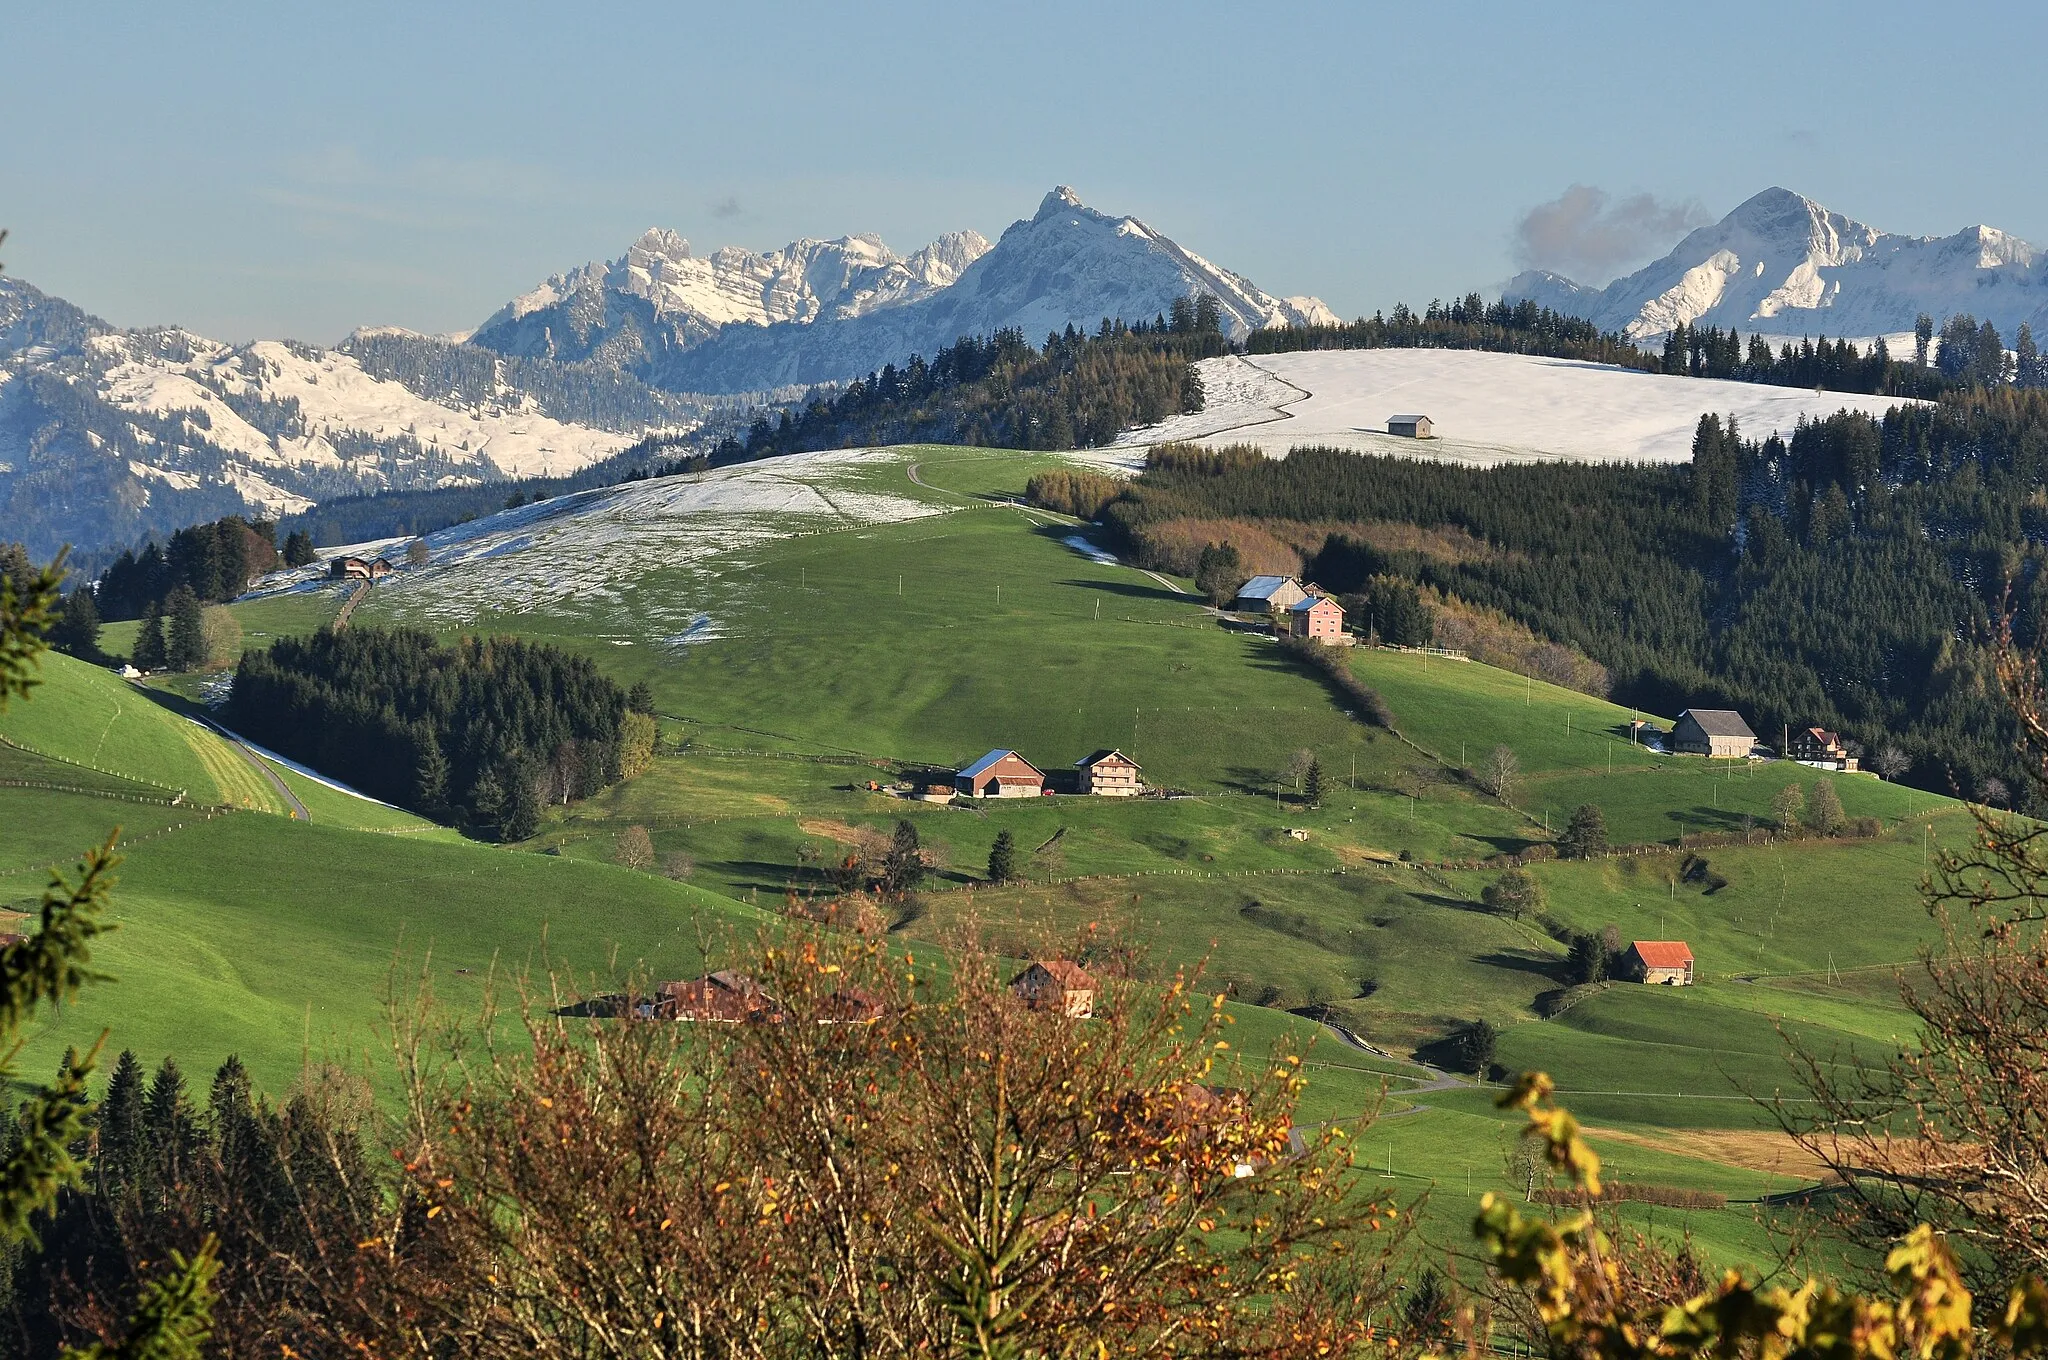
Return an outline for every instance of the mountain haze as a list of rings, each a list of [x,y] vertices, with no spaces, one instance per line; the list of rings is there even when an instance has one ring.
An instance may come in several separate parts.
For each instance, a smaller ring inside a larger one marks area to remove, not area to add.
[[[1914,237],[1880,231],[1781,187],[1754,195],[1715,224],[1692,231],[1665,257],[1602,288],[1591,288],[1546,271],[1526,271],[1508,282],[1507,297],[1532,300],[1639,341],[1664,335],[1680,323],[1778,335],[1872,336],[1910,331],[1923,312],[1937,321],[1963,311],[1994,323],[2009,338],[2023,321],[2038,329],[2048,320],[2048,256],[2015,236],[1981,224],[1945,237]]]

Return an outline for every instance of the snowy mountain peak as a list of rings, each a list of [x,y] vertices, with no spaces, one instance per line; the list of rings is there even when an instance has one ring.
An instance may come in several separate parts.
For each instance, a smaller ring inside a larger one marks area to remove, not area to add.
[[[1653,340],[1683,323],[1781,335],[1871,336],[1909,331],[1921,312],[1939,319],[1963,311],[1991,321],[2009,335],[2024,321],[2039,327],[2048,316],[2048,259],[2026,242],[1994,228],[1976,225],[1948,237],[1913,237],[1880,231],[1779,186],[1744,201],[1720,221],[1689,233],[1667,256],[1603,288],[1590,288],[1542,271],[1529,271],[1510,281],[1505,291],[1511,299],[1527,298],[1639,340]]]
[[[619,261],[558,275],[499,311],[469,341],[501,353],[614,364],[653,384],[678,392],[741,392],[852,378],[919,353],[929,356],[961,337],[1017,327],[1034,339],[1072,324],[1092,329],[1104,316],[1146,321],[1169,310],[1176,299],[1204,291],[1218,298],[1225,330],[1235,338],[1268,324],[1333,324],[1337,318],[1317,298],[1277,298],[1195,254],[1136,218],[1110,216],[1087,206],[1073,188],[1061,184],[1045,195],[1033,217],[1013,223],[993,245],[977,231],[950,232],[908,257],[899,257],[876,236],[863,234],[823,241],[806,238],[765,254],[730,246],[698,259],[674,233],[649,232]]]
[[[1070,209],[1088,209],[1075,191],[1070,186],[1060,185],[1051,190],[1042,200],[1033,220],[1040,221]]]

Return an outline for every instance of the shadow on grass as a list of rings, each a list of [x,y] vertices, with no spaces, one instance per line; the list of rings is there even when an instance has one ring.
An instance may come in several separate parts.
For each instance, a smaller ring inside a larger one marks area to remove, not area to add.
[[[1548,982],[1561,982],[1565,980],[1567,960],[1557,956],[1522,950],[1499,950],[1474,957],[1473,961],[1484,966],[1532,976]]]
[[[1156,585],[1145,585],[1133,582],[1073,579],[1062,579],[1053,584],[1128,598],[1165,602],[1188,601],[1189,597],[1181,596]]]

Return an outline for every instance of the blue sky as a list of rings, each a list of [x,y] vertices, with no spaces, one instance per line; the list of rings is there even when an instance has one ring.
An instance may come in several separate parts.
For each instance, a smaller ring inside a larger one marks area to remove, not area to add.
[[[1928,5],[1725,4],[1674,9],[1637,4],[599,4],[141,4],[17,6],[0,30],[0,217],[7,270],[123,325],[174,321],[225,339],[280,335],[328,343],[360,323],[466,328],[549,273],[620,252],[647,225],[676,227],[700,250],[872,230],[905,253],[943,231],[971,226],[993,237],[1061,182],[1104,211],[1133,213],[1275,294],[1316,293],[1345,315],[1501,282],[1525,259],[1517,224],[1576,183],[1638,205],[1590,258],[1639,264],[1670,246],[1692,209],[1717,216],[1757,190],[1779,183],[1887,230],[1944,234],[1980,220],[2048,244],[2048,178],[2038,173],[2048,94],[2036,67],[2048,20],[2028,5],[2000,9],[1995,27]],[[1570,213],[1545,237],[1542,250],[1572,252]]]

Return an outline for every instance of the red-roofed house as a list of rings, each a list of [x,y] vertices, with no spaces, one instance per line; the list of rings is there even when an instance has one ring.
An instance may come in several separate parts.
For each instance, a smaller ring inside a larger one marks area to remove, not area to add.
[[[1684,941],[1634,941],[1622,958],[1618,972],[1623,976],[1649,985],[1691,985],[1694,980],[1694,956]]]
[[[1097,989],[1096,981],[1078,964],[1064,958],[1034,962],[1014,979],[1011,986],[1016,995],[1033,1008],[1062,1009],[1069,1017],[1083,1019],[1091,1017]]]

